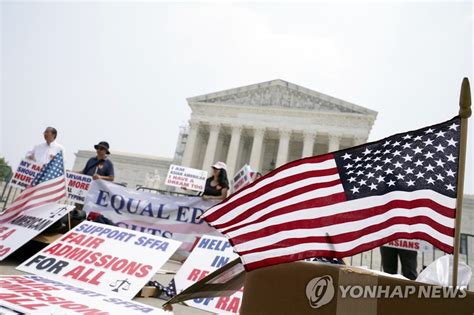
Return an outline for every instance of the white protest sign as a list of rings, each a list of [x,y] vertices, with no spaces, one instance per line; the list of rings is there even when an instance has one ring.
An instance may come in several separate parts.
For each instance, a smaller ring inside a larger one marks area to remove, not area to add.
[[[16,171],[9,182],[9,186],[15,187],[23,189],[30,185],[36,176],[41,170],[42,166],[30,160],[24,159],[20,163]]]
[[[0,277],[0,314],[10,314],[6,311],[12,311],[12,314],[24,313],[57,314],[88,314],[93,315],[120,314],[171,314],[164,311],[145,304],[139,303],[105,295],[97,292],[87,290],[64,283],[33,275],[6,275]]]
[[[69,205],[55,204],[46,205],[31,209],[24,212],[20,215],[4,223],[0,224],[0,261],[5,258],[13,252],[46,229],[73,209],[75,208]]]
[[[93,180],[91,176],[76,173],[68,171],[66,172],[67,190],[67,199],[72,202],[83,204],[87,195],[89,189],[92,181]]]
[[[168,172],[165,182],[166,185],[183,188],[200,192],[204,191],[207,175],[206,171],[175,165],[172,164]]]
[[[217,269],[225,265],[239,256],[233,252],[233,248],[226,238],[207,235],[203,235],[199,240],[192,252],[174,277],[176,288],[178,293],[200,280]],[[243,292],[241,290],[230,296],[208,298],[198,298],[186,301],[187,305],[214,313],[223,314],[237,314],[239,313]]]
[[[173,196],[156,193],[151,193],[132,190],[109,181],[99,180],[94,180],[88,193],[84,207],[84,211],[89,212],[93,211],[101,213],[121,227],[177,240],[182,242],[181,248],[177,252],[178,259],[184,259],[188,256],[197,237],[204,234],[221,235],[218,231],[198,217],[207,209],[216,204],[219,200],[205,200],[196,196]]]
[[[76,227],[17,267],[18,270],[36,274],[108,295],[128,299],[133,298],[180,246],[181,242],[118,227],[86,221]]]
[[[385,244],[382,246],[389,247],[403,249],[404,249],[412,251],[425,252],[430,252],[433,250],[433,246],[427,242],[422,240],[418,240],[412,239],[410,240],[406,239],[398,239]]]
[[[242,188],[243,187],[253,182],[253,180],[251,176],[252,170],[249,165],[244,165],[236,174],[233,179],[232,184],[233,182],[233,191],[235,192]]]

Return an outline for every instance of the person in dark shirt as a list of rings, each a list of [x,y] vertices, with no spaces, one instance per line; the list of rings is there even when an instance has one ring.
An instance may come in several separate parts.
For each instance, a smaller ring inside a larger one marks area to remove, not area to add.
[[[109,149],[109,145],[107,141],[102,141],[95,145],[94,147],[97,153],[96,157],[93,157],[89,159],[81,173],[87,175],[92,176],[94,180],[97,179],[101,179],[110,181],[114,181],[114,170],[113,163],[106,158],[110,153]]]
[[[211,177],[207,178],[204,192],[202,198],[206,200],[211,199],[219,199],[221,200],[226,199],[229,187],[229,182],[227,177],[226,168],[226,164],[220,161],[215,163],[212,167],[213,171],[213,175]]]

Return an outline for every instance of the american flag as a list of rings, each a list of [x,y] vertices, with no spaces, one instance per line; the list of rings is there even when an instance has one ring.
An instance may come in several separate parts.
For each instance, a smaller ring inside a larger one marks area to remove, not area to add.
[[[401,238],[425,240],[447,253],[453,253],[454,227],[460,134],[460,118],[456,117],[444,123],[392,136],[379,141],[336,152],[294,161],[280,167],[206,211],[202,216],[206,221],[227,236],[244,263],[246,270],[313,257],[344,258],[380,246],[390,241]]]
[[[4,223],[14,218],[23,212],[36,207],[57,201],[66,196],[66,187],[64,165],[62,152],[59,152],[48,164],[44,165],[42,169],[33,180],[31,185],[26,188],[5,211],[0,217],[0,223]]]

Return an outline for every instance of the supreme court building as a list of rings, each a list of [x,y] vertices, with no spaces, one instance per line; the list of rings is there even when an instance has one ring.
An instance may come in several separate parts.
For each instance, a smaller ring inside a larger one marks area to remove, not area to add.
[[[270,81],[189,98],[186,100],[192,111],[188,129],[183,131],[179,136],[174,163],[198,169],[209,170],[214,161],[224,161],[227,165],[230,178],[245,164],[249,164],[252,168],[264,174],[285,163],[303,157],[315,155],[346,148],[366,142],[370,131],[377,116],[377,112],[309,89],[278,79]]]

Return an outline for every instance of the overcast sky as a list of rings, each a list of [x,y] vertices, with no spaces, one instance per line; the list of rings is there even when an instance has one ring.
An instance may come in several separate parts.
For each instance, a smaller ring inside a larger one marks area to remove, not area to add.
[[[111,150],[167,157],[173,156],[180,126],[191,117],[185,98],[278,78],[378,111],[378,116],[369,140],[375,140],[400,132],[418,128],[450,119],[458,113],[459,92],[462,78],[468,76],[473,86],[473,2],[415,3],[406,2],[392,3],[313,4],[269,3],[237,4],[80,2],[18,3],[3,1],[1,5],[1,104],[0,153],[14,168],[29,149],[43,141],[42,132],[49,124],[59,130],[58,140],[67,150],[67,167],[73,167],[74,153],[81,149],[91,149],[97,141],[106,140],[111,144]],[[466,171],[466,192],[473,194],[473,167],[469,165]],[[471,119],[468,161],[473,161],[474,125]]]

